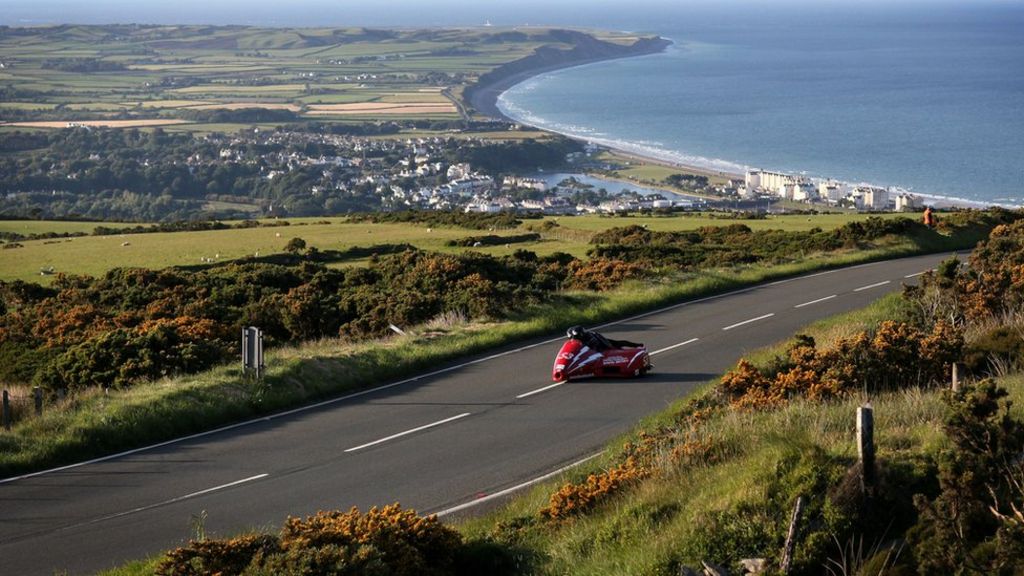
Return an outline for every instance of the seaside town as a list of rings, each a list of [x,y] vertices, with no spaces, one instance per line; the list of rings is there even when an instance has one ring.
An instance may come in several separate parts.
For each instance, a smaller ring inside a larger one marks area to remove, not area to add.
[[[66,129],[51,142],[62,154],[12,166],[2,172],[11,176],[1,183],[9,209],[26,213],[36,210],[48,215],[169,220],[200,217],[237,218],[322,215],[371,210],[456,210],[486,213],[507,211],[558,215],[714,208],[780,212],[805,209],[844,209],[862,211],[908,211],[921,209],[921,199],[903,191],[761,170],[749,170],[745,176],[721,174],[702,175],[682,166],[676,174],[669,168],[661,180],[639,180],[627,172],[637,160],[605,155],[599,146],[555,136],[537,140],[481,138],[468,133],[444,133],[420,136],[335,134],[329,131],[249,129],[232,134],[212,133],[195,139],[167,133],[120,132],[79,126]],[[134,190],[163,190],[149,201]],[[506,130],[516,126],[495,122]]]

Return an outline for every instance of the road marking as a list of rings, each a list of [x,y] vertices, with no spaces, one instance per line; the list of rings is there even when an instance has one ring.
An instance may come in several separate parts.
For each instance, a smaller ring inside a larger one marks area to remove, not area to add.
[[[904,278],[911,278],[919,276],[924,274],[927,271],[922,271],[920,272],[919,272],[911,274],[904,276]]]
[[[519,490],[544,481],[560,474],[568,470],[600,456],[604,452],[598,452],[556,470],[533,479],[489,495],[434,513],[434,516],[441,517],[455,513],[507,495]]]
[[[774,286],[783,284],[791,282],[799,279],[816,277],[835,273],[844,269],[842,267],[837,269],[829,270],[825,271],[798,277],[794,278],[789,278],[772,282],[767,284],[767,286]]]
[[[221,490],[257,480],[267,477],[270,474],[264,473],[207,489],[195,492],[182,496],[163,501],[158,503],[140,507],[126,511],[109,515],[86,522],[77,526],[92,524],[150,510],[156,508],[172,504]]]
[[[691,343],[700,339],[695,337],[683,342],[670,346],[654,351],[650,353],[651,356],[677,348]]]
[[[854,289],[853,292],[857,292],[889,284],[891,281],[887,280],[880,282],[876,283]]]
[[[771,317],[775,315],[774,313],[770,313],[761,316],[740,322],[723,328],[722,330],[725,331],[744,325],[764,319]]]
[[[535,390],[522,394],[516,396],[517,399],[521,399],[537,394],[541,393],[548,390],[565,384],[568,380],[564,380]]]
[[[376,445],[427,429],[460,419],[471,415],[471,413],[463,413],[449,418],[402,432],[368,443],[344,450],[344,452],[351,452]]]
[[[831,295],[826,297],[807,302],[800,304],[794,306],[794,308],[799,308],[807,306],[829,300],[837,297],[837,295]]]
[[[797,280],[816,277],[843,271],[877,265],[883,262],[881,261],[874,262],[869,262],[856,265],[837,268],[815,273],[780,280],[765,284],[768,286],[773,286],[791,282]]]

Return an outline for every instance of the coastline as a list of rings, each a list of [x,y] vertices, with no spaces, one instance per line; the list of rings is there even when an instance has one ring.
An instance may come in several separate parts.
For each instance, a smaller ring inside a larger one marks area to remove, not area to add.
[[[466,102],[477,113],[496,119],[519,124],[528,125],[541,131],[554,133],[586,143],[591,140],[571,134],[561,133],[545,127],[533,125],[508,116],[497,105],[500,96],[514,86],[537,76],[550,72],[616,59],[655,54],[663,51],[674,42],[661,37],[639,40],[622,52],[579,58],[573,58],[538,66],[530,66],[493,77],[475,85],[464,94]],[[744,174],[740,172],[714,169],[698,165],[670,161],[621,147],[600,143],[600,147],[622,156],[642,162],[680,169],[691,174],[713,177],[730,178],[743,178]],[[665,189],[672,193],[698,199],[714,199],[714,197],[693,193],[686,193]],[[527,57],[509,64],[520,65],[531,57]],[[621,179],[622,182],[634,183],[627,179]]]
[[[615,59],[659,53],[673,43],[669,40],[659,37],[664,43],[655,49],[648,48],[622,53],[574,59],[533,67],[526,67],[476,85],[465,97],[468,104],[478,113],[497,119],[529,126],[538,130],[554,133],[583,142],[593,144],[624,157],[651,164],[674,168],[691,174],[743,180],[745,173],[734,169],[713,167],[694,162],[690,163],[666,159],[648,151],[639,151],[628,146],[618,145],[552,129],[508,116],[498,106],[498,101],[502,94],[516,85],[545,73]],[[924,204],[936,208],[958,208],[983,209],[995,206],[1011,209],[1022,208],[1015,205],[970,200],[942,195],[908,191],[907,192],[922,199]],[[523,63],[528,57],[509,64]],[[872,184],[847,182],[847,184]],[[735,168],[742,167],[736,163]]]
[[[532,55],[505,64],[481,76],[477,82],[466,90],[463,95],[467,103],[478,113],[496,119],[519,123],[501,112],[497,105],[498,98],[512,86],[544,73],[608,60],[660,53],[672,44],[671,40],[657,36],[642,38],[629,45],[620,45],[596,39],[592,36],[578,32],[564,31],[575,39],[575,46],[568,50],[561,50],[546,46],[539,47]]]

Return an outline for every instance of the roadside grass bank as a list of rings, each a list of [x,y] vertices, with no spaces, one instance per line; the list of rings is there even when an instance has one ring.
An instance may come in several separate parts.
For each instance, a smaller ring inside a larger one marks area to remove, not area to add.
[[[735,569],[739,558],[762,557],[765,549],[781,549],[795,497],[807,497],[808,509],[821,518],[798,543],[793,573],[874,574],[896,564],[885,559],[894,553],[890,543],[900,538],[901,526],[916,514],[908,498],[892,499],[892,493],[937,493],[936,463],[951,444],[942,429],[949,410],[937,389],[913,388],[870,396],[857,394],[828,402],[796,400],[781,408],[767,411],[728,411],[702,416],[692,408],[714,392],[717,378],[689,397],[641,421],[633,431],[609,443],[600,457],[517,496],[492,513],[451,523],[463,537],[454,574],[486,573],[495,575],[532,574],[542,575],[679,574],[683,566],[699,566],[702,560]],[[564,484],[586,482],[587,477],[614,469],[626,445],[638,445],[687,419],[699,420],[700,433],[680,443],[698,448],[654,456],[666,465],[662,472],[624,487],[584,512],[551,519],[540,514]],[[880,481],[879,509],[893,518],[891,532],[857,533],[841,540],[827,536],[849,531],[860,519],[849,515],[850,504],[857,498],[855,427],[855,410],[869,399],[875,410],[875,442]],[[899,295],[889,295],[865,309],[819,321],[800,331],[825,346],[889,320],[908,315],[907,304]],[[997,381],[1009,391],[1013,418],[1024,419],[1024,376],[1015,373]],[[165,556],[157,556],[103,572],[102,576],[153,575]],[[746,358],[761,366],[786,353],[788,342],[755,351]],[[778,558],[768,558],[767,573],[775,573]],[[824,553],[833,564],[811,564]],[[241,543],[248,535],[237,535],[227,543]]]
[[[826,402],[795,399],[778,409],[713,411],[708,408],[719,384],[717,379],[664,411],[646,418],[630,433],[610,443],[600,457],[520,495],[495,512],[455,523],[467,542],[486,543],[499,550],[507,574],[597,575],[602,574],[681,574],[684,566],[699,569],[704,561],[719,565],[734,573],[744,573],[739,559],[766,558],[765,573],[776,573],[796,497],[803,496],[808,502],[793,562],[793,574],[910,574],[905,570],[888,572],[914,552],[901,542],[905,530],[919,519],[911,496],[919,492],[931,499],[939,492],[938,465],[952,445],[943,427],[950,412],[940,389],[918,387],[875,394],[855,394]],[[656,471],[643,478],[595,494],[602,501],[581,512],[551,518],[546,512],[569,485],[587,485],[589,479],[622,469],[623,455],[671,429],[677,430],[671,451],[653,454]],[[906,303],[892,294],[866,309],[820,321],[801,331],[825,346],[907,314]],[[868,402],[873,406],[878,485],[872,510],[861,512],[855,431],[857,408]],[[1024,375],[1017,373],[999,377],[996,382],[1009,392],[1010,418],[1024,420]],[[763,367],[788,350],[786,342],[747,355],[754,364]]]
[[[6,477],[86,460],[211,429],[382,384],[443,366],[460,358],[545,335],[560,333],[567,326],[575,324],[593,325],[668,305],[757,283],[823,269],[967,246],[973,244],[972,238],[951,238],[938,235],[899,241],[885,248],[810,256],[801,261],[779,266],[743,266],[668,277],[648,284],[634,282],[608,293],[578,292],[560,295],[557,300],[521,311],[500,324],[467,324],[457,320],[437,330],[427,326],[412,330],[408,336],[354,344],[331,338],[298,346],[267,350],[265,386],[243,385],[240,366],[223,366],[191,376],[172,377],[122,390],[95,391],[74,395],[59,406],[47,406],[43,415],[16,423],[10,432],[0,434],[0,476]]]

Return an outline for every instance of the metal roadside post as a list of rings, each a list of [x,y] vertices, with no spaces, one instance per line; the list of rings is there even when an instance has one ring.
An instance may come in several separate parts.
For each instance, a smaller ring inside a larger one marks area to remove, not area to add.
[[[4,429],[10,432],[11,426],[11,414],[9,392],[5,388],[2,393],[2,421]]]
[[[869,403],[857,409],[857,442],[859,459],[861,467],[861,490],[864,498],[870,498],[873,493],[875,482],[875,449],[873,439],[873,432],[874,426],[872,405]]]
[[[242,329],[242,354],[244,377],[253,379],[256,382],[261,382],[265,368],[263,349],[263,335],[261,329],[254,327],[248,327]]]

